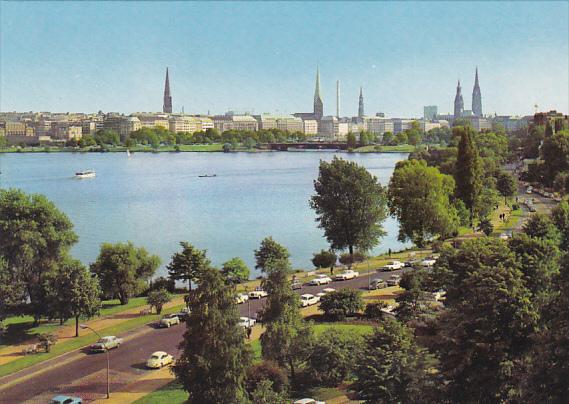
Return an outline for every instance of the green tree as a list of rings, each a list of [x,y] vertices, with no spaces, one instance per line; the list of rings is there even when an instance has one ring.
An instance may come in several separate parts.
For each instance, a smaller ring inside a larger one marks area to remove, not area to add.
[[[349,149],[353,149],[357,147],[357,141],[356,136],[354,133],[350,132],[347,135],[347,145]]]
[[[249,279],[250,271],[246,264],[240,257],[235,257],[224,263],[222,267],[221,272],[225,277],[228,283],[233,285],[245,282]]]
[[[256,142],[253,138],[249,137],[248,137],[244,140],[243,144],[247,149],[251,149],[255,147],[256,146]]]
[[[515,178],[512,174],[502,171],[497,175],[497,189],[504,198],[504,202],[507,203],[507,198],[513,197],[517,192],[518,186],[517,182]]]
[[[382,137],[382,144],[385,145],[391,145],[394,139],[392,132],[385,132]]]
[[[95,142],[101,146],[106,145],[118,145],[120,142],[120,136],[116,131],[108,129],[102,129],[97,131],[94,137]]]
[[[55,205],[43,196],[36,194],[30,195],[15,189],[0,189],[0,256],[5,262],[5,269],[6,275],[12,282],[23,286],[22,294],[18,301],[29,301],[29,308],[36,322],[47,310],[45,280],[55,271],[57,263],[62,261],[78,238],[74,232],[72,224],[66,215],[57,209]]]
[[[513,399],[520,393],[513,375],[531,345],[531,334],[535,331],[539,318],[536,305],[531,299],[531,291],[526,287],[517,257],[502,239],[482,238],[463,242],[459,250],[446,249],[438,260],[435,274],[446,289],[445,312],[440,316],[437,346],[440,362],[440,373],[443,378],[445,402],[501,402]]]
[[[261,381],[251,395],[251,400],[253,404],[287,404],[291,401],[284,392],[277,392],[273,390],[273,382],[266,379]]]
[[[487,236],[490,236],[493,232],[494,231],[494,227],[490,219],[485,218],[480,221],[478,228],[481,231]]]
[[[0,148],[5,148],[7,145],[7,141],[5,136],[1,135],[0,136]]]
[[[316,220],[324,231],[326,237],[334,250],[341,250],[347,248],[352,256],[355,248],[366,251],[378,244],[379,240],[385,233],[381,225],[387,215],[385,191],[377,179],[364,168],[355,163],[334,157],[331,163],[320,161],[319,177],[314,183],[316,194],[311,197],[310,204],[317,214]]]
[[[117,296],[123,306],[128,303],[129,298],[143,291],[147,286],[148,280],[152,277],[161,262],[158,256],[151,255],[143,248],[137,248],[131,242],[114,244],[108,243],[102,243],[98,258],[91,266],[91,271],[98,276],[103,292],[108,296]]]
[[[68,319],[75,318],[75,336],[79,337],[79,319],[92,317],[98,314],[101,307],[101,290],[98,279],[91,274],[88,270],[80,261],[69,258],[64,258],[64,261],[58,265],[58,269],[47,281],[47,295],[48,309],[51,317],[59,319],[61,324]]]
[[[245,384],[247,392],[251,394],[255,391],[257,387],[263,380],[267,380],[271,381],[273,390],[277,392],[282,392],[284,393],[288,391],[289,385],[288,377],[285,371],[275,363],[271,361],[263,361],[256,364],[247,369]]]
[[[560,246],[561,250],[565,251],[569,251],[569,197],[565,197],[552,211],[551,216],[553,222],[560,232],[561,234],[561,242]]]
[[[320,309],[324,312],[326,316],[332,319],[341,321],[350,316],[353,316],[364,309],[364,305],[361,292],[357,290],[349,288],[344,288],[322,296],[320,304]]]
[[[16,279],[13,274],[9,272],[6,261],[0,256],[0,340],[5,330],[1,322],[6,319],[10,313],[15,313],[18,305],[24,301],[25,291],[23,282]]]
[[[457,159],[455,170],[456,192],[457,197],[462,200],[470,211],[470,225],[472,226],[474,215],[479,203],[480,195],[482,191],[482,170],[477,148],[474,139],[474,132],[470,127],[454,128],[460,136]]]
[[[147,304],[149,304],[150,308],[155,308],[157,314],[161,314],[163,306],[171,300],[171,296],[169,292],[165,289],[157,289],[150,291],[147,297]]]
[[[198,249],[186,241],[180,242],[183,251],[175,253],[167,267],[170,279],[188,282],[188,290],[192,291],[192,282],[199,282],[202,273],[210,267],[211,263],[206,255],[207,251]]]
[[[254,251],[255,258],[256,262],[255,269],[259,269],[266,272],[266,268],[268,263],[272,261],[287,260],[290,256],[290,254],[286,248],[277,242],[270,236],[265,238],[261,242],[259,249]]]
[[[436,235],[446,238],[458,230],[459,220],[457,211],[451,200],[455,185],[454,180],[451,176],[443,174],[435,167],[428,167],[424,160],[408,160],[398,162],[389,184],[388,193],[390,212],[398,218],[400,226],[398,240],[403,241],[410,240],[419,247],[423,247],[426,241]]]
[[[329,329],[320,335],[315,342],[312,352],[308,360],[307,365],[311,379],[319,385],[328,386],[336,386],[345,380],[350,379],[362,347],[363,341],[359,335],[346,332],[341,332],[335,329]]]
[[[333,269],[333,268],[336,263],[337,259],[337,255],[332,251],[322,250],[318,253],[313,254],[312,263],[316,268],[329,268]]]
[[[306,361],[309,355],[312,344],[312,327],[304,321],[299,311],[299,299],[297,294],[293,292],[288,276],[292,272],[287,258],[274,261],[270,261],[265,267],[265,272],[269,275],[262,281],[262,288],[268,292],[267,302],[261,313],[261,319],[265,324],[265,331],[261,336],[262,357],[266,360],[272,360],[289,371],[292,382],[296,382],[296,374],[298,367]]]
[[[247,397],[244,388],[245,373],[252,360],[251,348],[245,343],[243,328],[238,325],[239,315],[234,300],[234,289],[227,284],[219,271],[209,268],[202,273],[197,289],[190,295],[189,304],[190,314],[186,325],[187,329],[180,347],[184,350],[174,366],[174,373],[189,395],[188,402],[197,404],[240,403]]]
[[[551,240],[556,243],[560,242],[561,235],[558,229],[552,221],[549,215],[541,213],[533,213],[530,217],[525,223],[523,227],[523,232],[529,236],[533,238],[538,238]]]
[[[411,403],[426,402],[427,391],[430,387],[429,363],[430,357],[416,345],[411,330],[395,320],[386,320],[377,326],[372,335],[366,336],[363,350],[355,369],[356,379],[354,387],[359,399],[367,403]]]
[[[546,134],[546,137],[541,148],[541,154],[544,161],[544,169],[546,173],[545,177],[547,185],[552,185],[554,179],[559,172],[569,171],[569,130],[561,131],[549,137]]]
[[[400,287],[404,289],[402,293],[398,294],[395,299],[398,304],[395,311],[398,319],[405,323],[414,320],[418,320],[422,317],[431,314],[432,310],[427,302],[428,292],[428,274],[424,269],[418,271],[408,272],[404,273],[400,282]]]

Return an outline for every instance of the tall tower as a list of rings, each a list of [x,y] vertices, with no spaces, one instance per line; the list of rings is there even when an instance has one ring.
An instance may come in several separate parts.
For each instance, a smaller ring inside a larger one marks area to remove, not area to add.
[[[172,98],[170,93],[169,76],[168,68],[167,67],[166,74],[164,91],[163,104],[163,112],[166,113],[172,113]]]
[[[460,80],[458,82],[455,99],[454,102],[454,120],[463,116],[464,106],[463,98],[461,92]]]
[[[323,103],[320,92],[320,80],[319,69],[317,65],[316,82],[314,97],[314,106],[313,113],[316,120],[320,120],[323,116]]]
[[[340,116],[340,82],[338,79],[336,84],[337,84],[336,88],[337,92],[336,103],[337,101],[336,110],[336,115],[339,120]]]
[[[359,118],[363,118],[364,116],[364,105],[363,94],[363,90],[361,86],[360,88],[359,103],[358,112],[358,116]]]
[[[475,82],[472,94],[472,110],[474,115],[480,117],[482,117],[482,100],[480,88],[479,84],[478,73],[477,67],[476,66],[475,78]]]

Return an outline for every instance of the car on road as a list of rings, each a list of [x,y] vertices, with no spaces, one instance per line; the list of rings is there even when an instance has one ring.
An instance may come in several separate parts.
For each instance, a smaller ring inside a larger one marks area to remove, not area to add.
[[[322,401],[318,401],[314,399],[310,398],[302,398],[304,399],[297,400],[292,404],[326,404],[326,402]]]
[[[307,307],[318,303],[319,302],[319,298],[318,297],[311,294],[304,294],[300,296],[301,307]]]
[[[260,299],[268,296],[268,292],[265,291],[261,289],[256,289],[256,290],[249,292],[249,298],[252,299]]]
[[[177,316],[181,322],[185,322],[190,313],[190,311],[188,308],[184,308],[178,312],[174,313],[173,314]]]
[[[158,369],[170,364],[172,364],[174,360],[173,356],[163,351],[158,351],[153,353],[147,361],[146,364],[147,367],[153,369]]]
[[[341,281],[353,279],[358,277],[359,275],[360,274],[356,271],[352,270],[347,270],[343,272],[334,276],[334,280],[337,281]]]
[[[420,265],[421,260],[417,259],[415,259],[411,260],[405,261],[404,266],[406,267],[413,268],[419,265]]]
[[[90,352],[104,352],[111,349],[115,348],[119,348],[122,343],[123,343],[123,339],[115,336],[104,336],[95,343],[90,346]]]
[[[172,326],[180,324],[180,319],[177,314],[170,314],[165,316],[161,319],[159,323],[159,327],[164,328],[169,328]]]
[[[82,404],[83,402],[81,398],[77,397],[59,395],[52,398],[50,404]]]
[[[396,260],[392,261],[391,261],[383,267],[384,271],[392,271],[401,269],[406,265],[400,261]]]
[[[249,295],[245,293],[241,293],[236,296],[235,300],[237,304],[241,304],[244,303],[249,300]]]
[[[388,286],[398,286],[401,280],[401,276],[399,275],[392,275],[386,282]]]
[[[324,274],[319,274],[313,279],[309,282],[309,285],[316,286],[325,285],[332,282],[332,279],[328,276]]]
[[[239,323],[238,324],[243,327],[252,327],[255,325],[256,321],[255,319],[246,317],[240,317]]]
[[[303,285],[301,284],[303,283],[297,280],[293,280],[295,281],[292,281],[291,286],[292,290],[301,290]]]
[[[385,288],[387,287],[385,280],[381,279],[373,279],[370,284],[369,287],[370,290],[373,290]]]
[[[322,297],[328,294],[337,291],[333,288],[325,288],[320,292],[315,295],[319,298],[323,298]]]
[[[427,268],[433,267],[436,262],[436,259],[431,257],[427,257],[429,258],[426,258],[421,261],[420,262],[420,266]]]

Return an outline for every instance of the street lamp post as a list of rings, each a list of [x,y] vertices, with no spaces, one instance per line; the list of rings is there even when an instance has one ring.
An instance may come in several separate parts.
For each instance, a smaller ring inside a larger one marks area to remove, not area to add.
[[[110,383],[109,374],[110,364],[109,349],[105,348],[106,356],[106,398],[109,399],[110,397]],[[102,338],[100,334],[92,328],[85,324],[81,324],[80,327],[82,329],[88,329],[95,333],[100,339]]]
[[[369,257],[367,261],[368,277],[368,291],[370,291],[371,285],[371,273],[370,268]]]

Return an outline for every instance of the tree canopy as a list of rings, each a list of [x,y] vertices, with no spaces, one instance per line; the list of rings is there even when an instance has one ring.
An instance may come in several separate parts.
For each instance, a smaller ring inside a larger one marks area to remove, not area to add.
[[[198,282],[203,272],[210,267],[211,263],[206,255],[207,251],[198,249],[188,242],[180,242],[183,251],[175,253],[167,267],[170,278],[174,280],[185,281],[188,283],[188,289],[192,291],[192,282]]]

